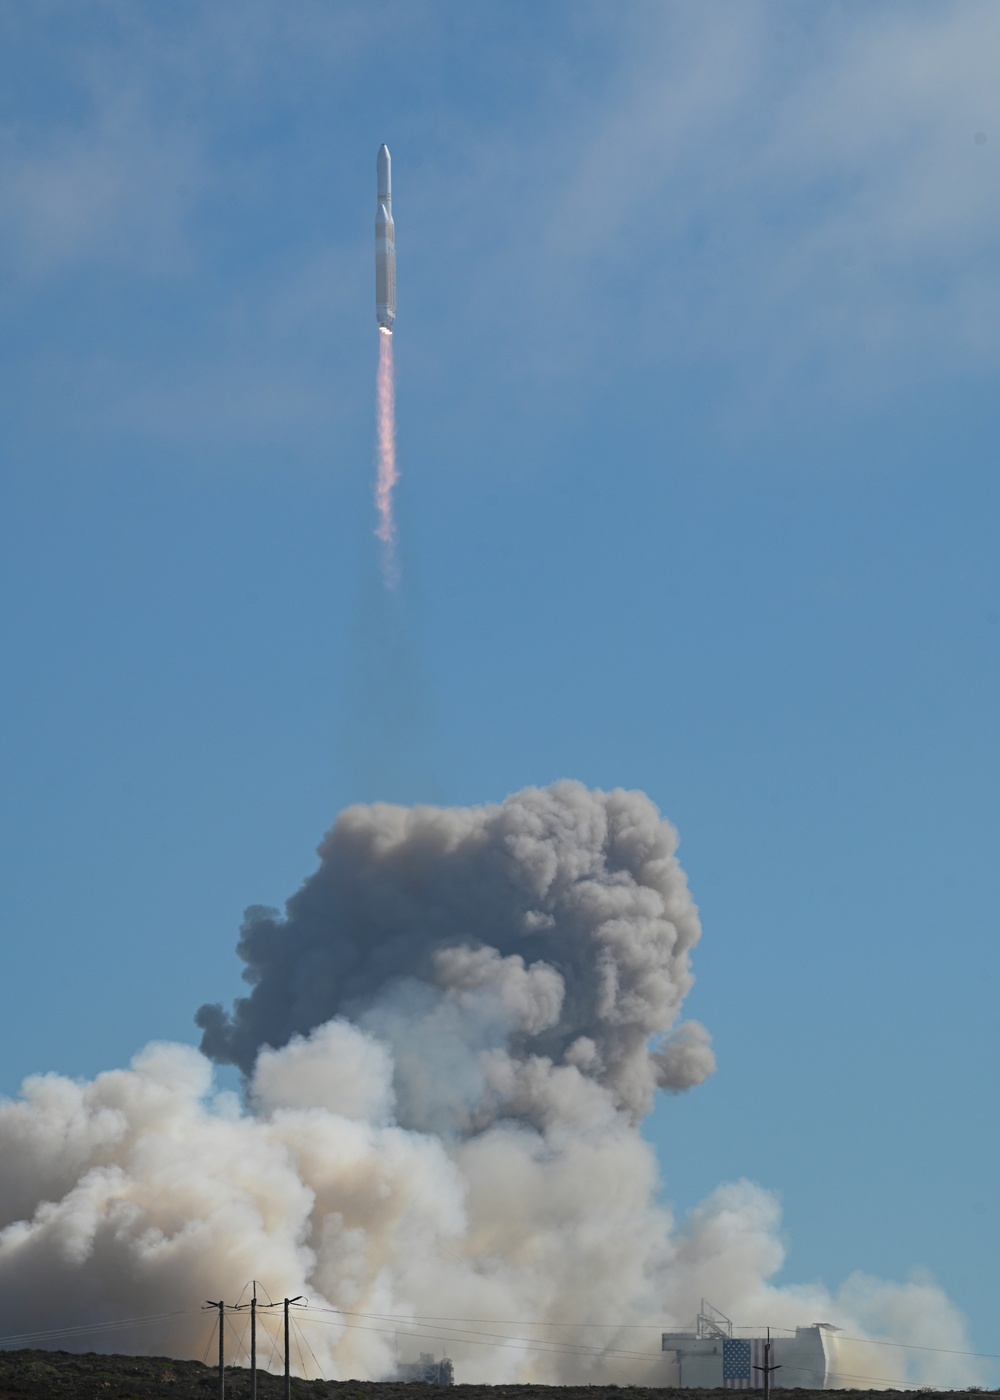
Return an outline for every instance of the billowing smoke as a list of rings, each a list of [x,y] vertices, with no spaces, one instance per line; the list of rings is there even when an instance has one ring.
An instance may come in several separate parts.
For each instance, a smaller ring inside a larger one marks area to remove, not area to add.
[[[218,1005],[200,1010],[204,1054],[179,1046],[150,1046],[126,1069],[80,1085],[49,1075],[27,1081],[21,1100],[0,1105],[0,1300],[7,1333],[172,1312],[134,1337],[135,1349],[201,1355],[208,1335],[201,1299],[234,1299],[247,1278],[261,1278],[274,1295],[307,1294],[302,1329],[327,1376],[391,1376],[400,1357],[448,1346],[460,1380],[665,1381],[659,1330],[690,1321],[704,1295],[741,1323],[789,1327],[822,1319],[856,1335],[968,1350],[962,1318],[929,1278],[899,1286],[855,1276],[837,1293],[772,1285],[783,1260],[775,1198],[747,1182],[722,1187],[678,1226],[660,1200],[657,1161],[637,1128],[659,1088],[675,1092],[697,1085],[714,1067],[707,1032],[680,1019],[700,924],[675,854],[676,834],[642,793],[592,792],[568,781],[476,809],[355,807],[342,814],[320,848],[321,864],[281,915],[251,909],[239,943],[251,989],[228,1016]],[[844,1385],[891,1379],[960,1384],[983,1378],[968,1357],[842,1344]],[[213,1093],[211,1058],[240,1065],[246,1078],[245,1097]],[[95,1330],[73,1343],[110,1349],[116,1344]]]
[[[707,1033],[697,1023],[675,1026],[691,982],[689,954],[701,934],[698,918],[675,854],[676,836],[646,797],[636,793],[591,793],[577,783],[516,794],[500,806],[463,809],[356,807],[342,814],[320,849],[321,867],[289,903],[285,918],[261,908],[249,911],[238,947],[253,989],[228,1018],[218,1006],[200,1009],[204,1053],[250,1072],[261,1046],[278,1047],[341,1014],[364,1026],[392,1046],[397,1060],[397,1113],[404,1126],[465,1134],[504,1118],[543,1127],[589,1106],[625,1112],[633,1122],[649,1111],[656,1087],[680,1091],[700,1082],[715,1068]]]

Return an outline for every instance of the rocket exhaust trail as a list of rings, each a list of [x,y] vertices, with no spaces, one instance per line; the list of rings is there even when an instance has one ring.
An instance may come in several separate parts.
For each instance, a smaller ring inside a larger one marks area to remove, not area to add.
[[[393,587],[398,580],[398,566],[395,555],[396,529],[393,513],[393,490],[399,478],[396,462],[395,441],[394,380],[391,330],[380,326],[379,343],[379,359],[377,375],[377,400],[376,423],[377,430],[375,499],[379,520],[375,532],[382,545],[382,571],[386,587]]]
[[[375,534],[382,544],[382,569],[386,587],[393,587],[398,578],[398,568],[395,556],[396,529],[393,517],[393,490],[398,480],[395,453],[394,386],[392,348],[392,329],[395,318],[395,260],[394,225],[391,210],[391,161],[388,149],[383,143],[377,154],[377,209],[375,226],[376,314],[380,332],[379,363],[377,377],[377,475],[375,492],[378,520]]]

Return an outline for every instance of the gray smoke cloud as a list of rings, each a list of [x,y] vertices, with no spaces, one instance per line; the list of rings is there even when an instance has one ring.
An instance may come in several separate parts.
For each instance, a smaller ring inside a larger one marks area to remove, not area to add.
[[[455,1106],[455,1129],[514,1115],[538,1124],[559,1107],[575,1076],[601,1086],[634,1121],[648,1112],[657,1087],[679,1092],[701,1082],[715,1067],[708,1034],[698,1023],[676,1024],[691,983],[690,953],[701,934],[698,916],[676,855],[677,834],[642,792],[591,792],[576,782],[517,793],[500,805],[450,809],[377,805],[351,808],[341,815],[320,848],[321,867],[288,903],[286,916],[260,908],[249,910],[238,946],[252,990],[228,1016],[220,1006],[203,1006],[197,1015],[205,1055],[251,1073],[261,1047],[278,1048],[342,1013],[380,1032],[412,1066],[419,1050],[424,1065],[479,1041],[477,1081]],[[404,1076],[398,1086],[401,1121],[412,1127],[443,1126],[443,1107]],[[545,1087],[557,1075],[559,1090]]]
[[[962,1315],[928,1276],[897,1285],[855,1274],[839,1290],[775,1285],[784,1257],[776,1198],[748,1181],[725,1184],[679,1223],[661,1199],[659,1164],[639,1125],[657,1090],[696,1086],[714,1067],[706,1031],[680,1019],[700,924],[676,856],[676,834],[642,793],[593,792],[568,781],[471,810],[358,806],[343,813],[320,848],[320,867],[288,904],[286,915],[251,910],[239,944],[252,988],[228,1016],[217,1006],[199,1012],[207,1055],[183,1045],[150,1045],[129,1066],[80,1084],[52,1074],[31,1077],[16,1100],[0,1101],[0,1305],[6,1335],[54,1327],[82,1329],[56,1346],[202,1356],[210,1339],[202,1299],[234,1300],[251,1277],[279,1296],[308,1296],[306,1361],[330,1377],[385,1378],[420,1350],[450,1350],[459,1381],[670,1384],[673,1377],[659,1350],[659,1330],[690,1322],[704,1296],[743,1325],[793,1328],[823,1318],[851,1337],[881,1336],[923,1351],[840,1343],[843,1383],[983,1384],[982,1362],[930,1348],[970,1351]],[[215,1090],[211,1056],[243,1068],[244,1095]],[[106,1323],[154,1316],[132,1333],[99,1331]]]

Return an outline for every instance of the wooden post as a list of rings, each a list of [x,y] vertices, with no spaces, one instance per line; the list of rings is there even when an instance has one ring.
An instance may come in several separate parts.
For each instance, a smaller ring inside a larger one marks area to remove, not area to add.
[[[764,1353],[764,1366],[755,1365],[753,1369],[763,1372],[763,1384],[764,1400],[769,1400],[770,1388],[770,1374],[778,1369],[782,1369],[780,1365],[771,1365],[770,1360],[770,1351],[771,1345],[770,1332],[768,1327]]]
[[[225,1344],[224,1337],[225,1315],[225,1306],[224,1301],[220,1300],[219,1305],[219,1400],[225,1400]]]
[[[284,1352],[285,1400],[290,1400],[291,1395],[290,1374],[290,1315],[289,1311],[291,1305],[302,1300],[303,1295],[298,1295],[290,1300],[287,1296],[284,1300]]]
[[[218,1364],[219,1368],[218,1383],[218,1400],[225,1400],[225,1378],[224,1374],[225,1358],[224,1325],[225,1321],[225,1303],[221,1300],[217,1302],[209,1302],[204,1306],[219,1309],[219,1357]]]
[[[291,1389],[290,1384],[290,1324],[289,1317],[290,1299],[284,1298],[284,1356],[285,1400],[290,1400]]]
[[[253,1280],[253,1296],[251,1302],[251,1383],[250,1392],[251,1400],[256,1400],[257,1394],[256,1351],[256,1310],[257,1306],[256,1287],[256,1281]]]

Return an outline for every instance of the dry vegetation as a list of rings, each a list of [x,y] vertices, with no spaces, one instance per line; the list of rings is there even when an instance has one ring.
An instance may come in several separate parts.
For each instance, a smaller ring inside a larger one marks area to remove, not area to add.
[[[217,1369],[198,1362],[156,1358],[23,1350],[0,1352],[0,1400],[133,1400],[214,1400],[219,1390]],[[733,1400],[731,1391],[674,1390],[608,1386],[574,1387],[457,1385],[453,1387],[350,1381],[292,1380],[293,1400],[543,1400],[608,1400],[612,1392],[627,1391],[627,1400]],[[226,1395],[233,1400],[249,1400],[250,1380],[248,1369],[233,1366],[226,1371]],[[283,1377],[258,1371],[258,1400],[281,1400],[284,1392]],[[927,1400],[928,1392],[839,1391],[840,1400],[891,1394],[895,1400]],[[826,1399],[828,1392],[782,1391],[791,1400]],[[956,1399],[973,1395],[969,1392],[949,1392]]]

